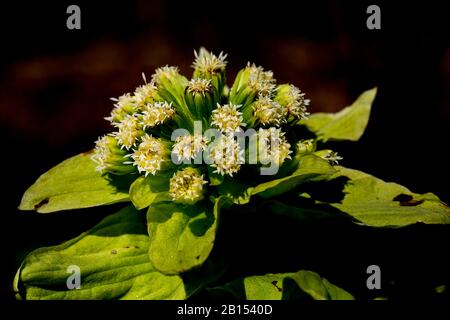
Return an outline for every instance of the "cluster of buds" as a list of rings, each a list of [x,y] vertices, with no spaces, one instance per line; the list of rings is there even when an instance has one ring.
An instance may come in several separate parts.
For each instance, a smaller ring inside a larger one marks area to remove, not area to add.
[[[194,71],[191,80],[180,74],[177,67],[167,66],[156,69],[149,83],[143,74],[144,83],[133,91],[113,99],[114,107],[107,119],[115,130],[97,140],[92,158],[97,164],[97,170],[103,173],[121,175],[127,174],[142,175],[149,177],[160,174],[169,177],[169,193],[174,201],[185,204],[193,204],[204,198],[210,172],[223,176],[236,176],[245,166],[245,157],[250,152],[237,141],[236,134],[252,128],[257,136],[258,161],[253,165],[264,166],[271,162],[281,166],[292,158],[293,153],[298,154],[316,152],[314,141],[288,142],[287,128],[308,116],[307,108],[309,101],[301,90],[290,84],[277,84],[272,72],[250,63],[246,67],[239,71],[231,88],[227,88],[225,72],[227,63],[225,54],[215,55],[202,48],[195,54],[195,60],[192,65]],[[317,154],[332,163],[336,163],[341,158],[329,149]],[[219,133],[213,138],[204,136],[205,130],[216,129]],[[173,138],[172,134],[175,129],[184,129],[189,133]],[[204,152],[208,161],[191,162]],[[197,121],[203,128],[199,133],[195,129]],[[291,142],[297,148],[291,151]]]

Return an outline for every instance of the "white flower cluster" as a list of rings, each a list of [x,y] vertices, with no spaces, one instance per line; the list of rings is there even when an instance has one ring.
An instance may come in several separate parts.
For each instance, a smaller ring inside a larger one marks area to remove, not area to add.
[[[182,161],[194,159],[199,153],[205,150],[208,142],[206,138],[202,135],[183,135],[178,137],[177,137],[173,146],[172,152],[177,156],[178,161]]]
[[[189,81],[187,88],[188,92],[195,94],[199,94],[204,95],[212,90],[211,81],[210,79],[194,78]]]
[[[227,63],[226,59],[227,55],[222,52],[217,56],[203,49],[201,49],[198,53],[194,50],[195,60],[192,65],[192,67],[202,73],[209,74],[213,74],[219,70],[225,68]]]
[[[209,155],[211,163],[211,166],[215,168],[215,172],[224,175],[226,174],[232,176],[240,170],[241,164],[245,162],[244,155],[244,150],[242,150],[238,142],[233,135],[228,134],[226,135],[221,135],[211,146],[209,150]]]
[[[284,132],[284,128],[306,117],[309,101],[296,86],[285,84],[277,85],[272,72],[250,63],[239,72],[231,89],[226,86],[225,68],[227,64],[226,54],[221,53],[217,56],[202,48],[199,52],[195,52],[194,73],[190,80],[181,75],[177,67],[167,65],[155,70],[148,84],[143,73],[144,84],[137,87],[132,94],[127,93],[113,99],[114,107],[107,119],[116,130],[97,140],[92,158],[97,164],[97,171],[118,174],[138,173],[144,176],[171,173],[169,192],[173,200],[182,203],[194,203],[203,198],[205,181],[203,176],[209,171],[204,163],[190,162],[206,152],[207,164],[213,168],[213,172],[223,176],[235,176],[242,168],[249,150],[238,142],[236,135],[244,133],[244,129],[255,130],[257,137],[259,165],[266,166],[269,162],[280,166],[287,160],[291,159],[291,146]],[[216,139],[211,140],[204,135],[204,131],[198,132],[194,130],[196,121],[206,126],[207,130],[213,129],[217,131]],[[296,152],[313,149],[313,143],[296,144]],[[322,156],[334,164],[341,158],[332,152]],[[183,129],[189,132],[171,140],[174,129]]]
[[[180,203],[187,204],[193,204],[200,200],[204,198],[204,190],[203,185],[208,183],[203,178],[205,177],[196,169],[191,167],[187,167],[174,173],[170,180],[169,185],[169,193],[173,200]]]
[[[243,127],[247,125],[243,121],[242,113],[238,111],[240,105],[233,105],[232,103],[223,105],[217,104],[217,108],[212,112],[212,118],[211,125],[216,126],[221,132],[232,133],[237,132]]]
[[[167,156],[168,152],[167,148],[163,141],[150,135],[146,134],[142,138],[142,140],[138,147],[130,156],[133,160],[133,162],[129,162],[138,167],[137,168],[139,173],[144,173],[146,177],[149,173],[155,175],[157,171],[161,170],[163,163],[169,160]]]
[[[260,128],[258,132],[258,147],[259,161],[263,164],[273,163],[277,165],[281,165],[286,159],[291,159],[290,155],[292,152],[290,149],[291,145],[287,141],[284,133],[278,128],[270,127],[272,128],[266,129]]]
[[[255,116],[261,124],[266,125],[271,125],[280,126],[286,122],[287,113],[289,108],[282,106],[277,102],[273,100],[270,96],[260,96],[258,100],[254,103],[253,110]]]
[[[141,124],[144,130],[147,128],[151,128],[164,123],[167,120],[171,118],[175,114],[175,110],[172,106],[172,102],[169,103],[165,101],[161,102],[150,103],[146,105],[144,110],[142,113],[142,117]]]

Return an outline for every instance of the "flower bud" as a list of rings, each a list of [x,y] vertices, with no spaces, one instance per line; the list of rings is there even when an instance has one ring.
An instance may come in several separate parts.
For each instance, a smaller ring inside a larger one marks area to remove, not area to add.
[[[186,103],[191,111],[191,112],[196,120],[202,120],[206,126],[208,120],[211,114],[212,109],[214,105],[214,89],[211,84],[211,79],[194,78],[189,81],[188,85],[185,91],[185,97]]]
[[[135,102],[140,111],[141,110],[148,104],[154,103],[156,101],[160,100],[160,98],[158,94],[157,88],[153,81],[149,83],[146,83],[146,79],[144,73],[143,75],[143,79],[144,77],[145,84],[140,86],[135,89],[134,96]]]
[[[310,139],[306,140],[302,140],[297,143],[296,148],[297,154],[302,154],[314,152],[316,148],[315,141],[314,139]]]
[[[141,124],[144,130],[147,128],[152,128],[161,124],[172,118],[175,113],[174,109],[171,102],[169,103],[165,101],[161,102],[150,103],[145,106],[141,118]]]
[[[115,102],[114,107],[109,117],[104,118],[114,125],[122,121],[127,115],[131,115],[138,111],[138,108],[135,97],[128,93],[123,95],[118,98],[111,98],[111,100]]]
[[[172,149],[172,153],[175,154],[179,161],[189,161],[196,158],[199,153],[205,150],[208,142],[206,138],[202,135],[184,135],[176,138],[175,142]]]
[[[155,175],[156,172],[170,168],[172,164],[170,160],[170,142],[160,138],[156,138],[146,133],[142,138],[140,143],[136,150],[129,156],[134,160],[129,162],[138,168],[139,173],[144,173],[146,177],[149,174]]]
[[[96,170],[102,173],[106,172],[118,175],[123,175],[131,173],[135,171],[135,169],[131,164],[126,164],[127,159],[126,157],[127,153],[125,150],[121,149],[116,139],[110,135],[106,135],[99,138],[95,143],[94,153],[91,158],[91,159],[97,163]]]
[[[132,115],[126,115],[123,120],[116,124],[115,125],[118,130],[117,132],[113,132],[112,134],[117,140],[120,146],[128,150],[135,146],[138,140],[143,133],[142,127],[140,123],[136,114]]]
[[[222,95],[225,84],[226,79],[225,74],[225,68],[227,63],[226,59],[227,55],[222,52],[217,56],[202,47],[198,53],[194,50],[195,60],[192,66],[194,70],[193,78],[201,78],[210,80],[211,85],[213,88],[213,105],[219,102]]]
[[[184,204],[188,205],[192,205],[204,198],[204,193],[205,191],[203,185],[207,183],[207,181],[203,180],[203,176],[197,168],[187,167],[183,169],[176,172],[170,179],[169,189],[169,193],[173,200],[173,201]]]
[[[232,103],[223,105],[217,104],[217,108],[213,110],[211,120],[211,125],[216,127],[223,133],[232,133],[240,131],[242,127],[247,125],[243,121],[242,113],[237,110],[241,107],[238,105],[233,105]]]
[[[286,84],[282,84],[277,87],[275,96],[274,100],[280,104],[286,107],[289,115],[289,122],[297,121],[304,118],[306,118],[310,115],[307,111],[307,107],[310,103],[310,99],[305,99],[305,93],[302,93],[300,89],[299,89],[293,85]]]
[[[184,95],[185,90],[188,83],[188,80],[178,72],[178,68],[166,66],[157,69],[153,75],[152,80],[155,84],[157,88],[159,97],[164,100],[172,102],[178,116],[181,121],[179,121],[177,117],[174,119],[179,127],[189,129],[187,130],[192,130],[194,121],[193,116],[185,102]]]
[[[338,153],[328,149],[326,150],[321,150],[314,153],[316,155],[322,158],[327,161],[332,165],[338,165],[338,162],[343,159],[342,157],[337,154]]]
[[[260,123],[263,125],[271,125],[279,127],[286,122],[287,114],[287,108],[281,105],[277,102],[272,100],[269,96],[260,96],[252,105],[253,115],[256,121],[256,124]]]
[[[214,173],[218,173],[222,175],[227,174],[231,176],[239,171],[242,163],[244,163],[244,150],[241,150],[241,147],[232,134],[228,134],[226,135],[222,135],[218,138],[208,147],[206,156],[208,160],[211,164],[211,167],[215,168]]]
[[[267,129],[260,128],[258,132],[258,154],[260,163],[264,165],[269,164],[275,164],[279,166],[287,159],[291,159],[290,153],[291,155],[292,151],[290,150],[290,146],[280,128],[271,127]]]
[[[276,81],[273,77],[273,73],[270,71],[264,71],[263,67],[258,67],[254,64],[249,64],[244,69],[240,70],[236,78],[230,91],[230,102],[242,105],[244,110],[253,102],[258,95],[265,96],[271,96],[276,86]]]

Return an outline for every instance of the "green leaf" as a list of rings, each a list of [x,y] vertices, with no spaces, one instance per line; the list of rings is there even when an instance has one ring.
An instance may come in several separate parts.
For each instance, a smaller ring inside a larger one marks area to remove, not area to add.
[[[129,185],[126,177],[111,177],[102,175],[95,170],[96,164],[90,158],[91,153],[83,153],[66,160],[51,169],[39,177],[38,179],[24,194],[19,207],[20,210],[36,210],[41,213],[46,213],[63,210],[92,207],[102,205],[111,204],[124,201],[129,201],[128,190]]]
[[[222,287],[211,288],[208,291],[214,295],[230,294],[236,298],[243,300],[277,300],[305,298],[320,300],[354,300],[353,296],[346,291],[334,285],[314,272],[310,271],[302,270],[295,273],[273,274],[268,274],[260,276],[252,276],[229,283]]]
[[[373,88],[373,89],[363,92],[353,104],[336,113],[315,113],[310,116],[309,119],[303,120],[299,123],[306,126],[309,130],[317,135],[318,139],[325,142],[329,140],[343,140],[358,141],[363,134],[368,123],[372,104],[377,92],[377,88]]]
[[[184,286],[181,277],[163,275],[153,268],[148,258],[148,250],[149,242],[144,221],[141,214],[135,210],[131,205],[114,214],[109,216],[92,229],[74,239],[57,246],[39,249],[29,254],[23,262],[16,276],[14,289],[27,299],[182,299],[186,297]],[[67,271],[70,266],[78,266],[81,273],[80,289],[68,289],[67,280],[71,273]]]
[[[240,204],[240,205],[249,203],[251,196],[255,195],[259,195],[264,198],[267,198],[282,194],[292,189],[303,182],[311,180],[323,179],[328,176],[335,173],[335,170],[326,160],[311,154],[299,157],[299,162],[296,170],[291,174],[285,177],[271,180],[267,182],[262,183],[255,186],[251,186],[243,182],[228,178],[225,178],[223,182],[218,187],[218,192],[222,195],[224,195],[231,199],[235,204]]]
[[[168,192],[169,188],[169,178],[165,176],[141,176],[137,179],[136,179],[130,187],[130,199],[134,205],[138,209],[143,209],[154,203],[171,200],[170,196]]]
[[[214,207],[208,202],[200,202],[194,205],[188,206],[183,205],[172,202],[160,203],[150,206],[147,212],[148,233],[150,238],[149,255],[151,261],[156,269],[166,274],[177,274],[188,271],[195,267],[202,265],[210,253],[213,247],[216,234],[217,222],[220,208],[226,201],[226,197],[220,197],[215,200]]]
[[[291,279],[295,282],[300,289],[310,296],[315,300],[354,300],[354,297],[349,293],[343,289],[338,287],[316,273],[311,271],[304,271],[304,270],[296,273],[289,277]],[[287,287],[286,282],[284,285],[285,289]]]
[[[301,157],[299,163],[298,168],[290,175],[286,177],[269,181],[258,185],[252,189],[251,194],[253,195],[257,194],[265,198],[271,197],[277,195],[282,194],[292,189],[301,183],[306,181],[310,181],[316,179],[321,179],[336,172],[335,169],[325,160],[319,157],[312,155],[306,155]]]
[[[333,179],[344,176],[349,178],[344,188],[343,192],[345,195],[341,202],[329,203],[334,207],[352,216],[367,226],[384,227],[388,226],[399,227],[420,222],[428,224],[446,224],[450,223],[450,208],[440,201],[438,197],[431,193],[421,194],[417,194],[412,192],[407,188],[395,183],[389,183],[370,175],[360,171],[342,167],[338,167],[339,171],[331,178]]]

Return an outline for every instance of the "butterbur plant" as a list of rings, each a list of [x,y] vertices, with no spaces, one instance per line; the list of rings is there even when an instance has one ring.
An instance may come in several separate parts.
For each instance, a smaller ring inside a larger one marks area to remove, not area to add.
[[[111,124],[111,131],[98,138],[92,150],[67,159],[41,176],[24,194],[19,209],[45,213],[116,204],[110,208],[118,208],[97,225],[74,239],[52,247],[41,248],[28,254],[18,270],[14,282],[17,297],[23,299],[185,299],[196,296],[226,296],[241,299],[287,299],[301,296],[313,299],[354,299],[352,294],[330,282],[312,270],[304,270],[301,264],[283,273],[250,274],[246,271],[232,280],[226,275],[227,265],[226,256],[215,246],[227,229],[221,230],[221,219],[228,214],[236,225],[240,224],[239,216],[263,211],[274,216],[287,215],[292,221],[345,219],[348,223],[372,227],[396,228],[420,222],[426,224],[450,224],[450,210],[433,193],[417,194],[398,184],[385,182],[371,175],[338,165],[345,159],[326,145],[330,141],[357,141],[365,130],[377,89],[371,89],[361,94],[353,104],[336,113],[308,113],[310,101],[302,90],[291,84],[279,84],[271,71],[250,63],[238,72],[230,88],[226,83],[227,55],[216,55],[202,48],[195,55],[193,76],[189,80],[174,66],[159,67],[150,78],[143,75],[143,84],[134,91],[113,99],[113,110],[105,119]],[[316,191],[339,181],[341,197],[323,197]],[[68,285],[69,266],[78,266],[80,285],[78,289]]]

